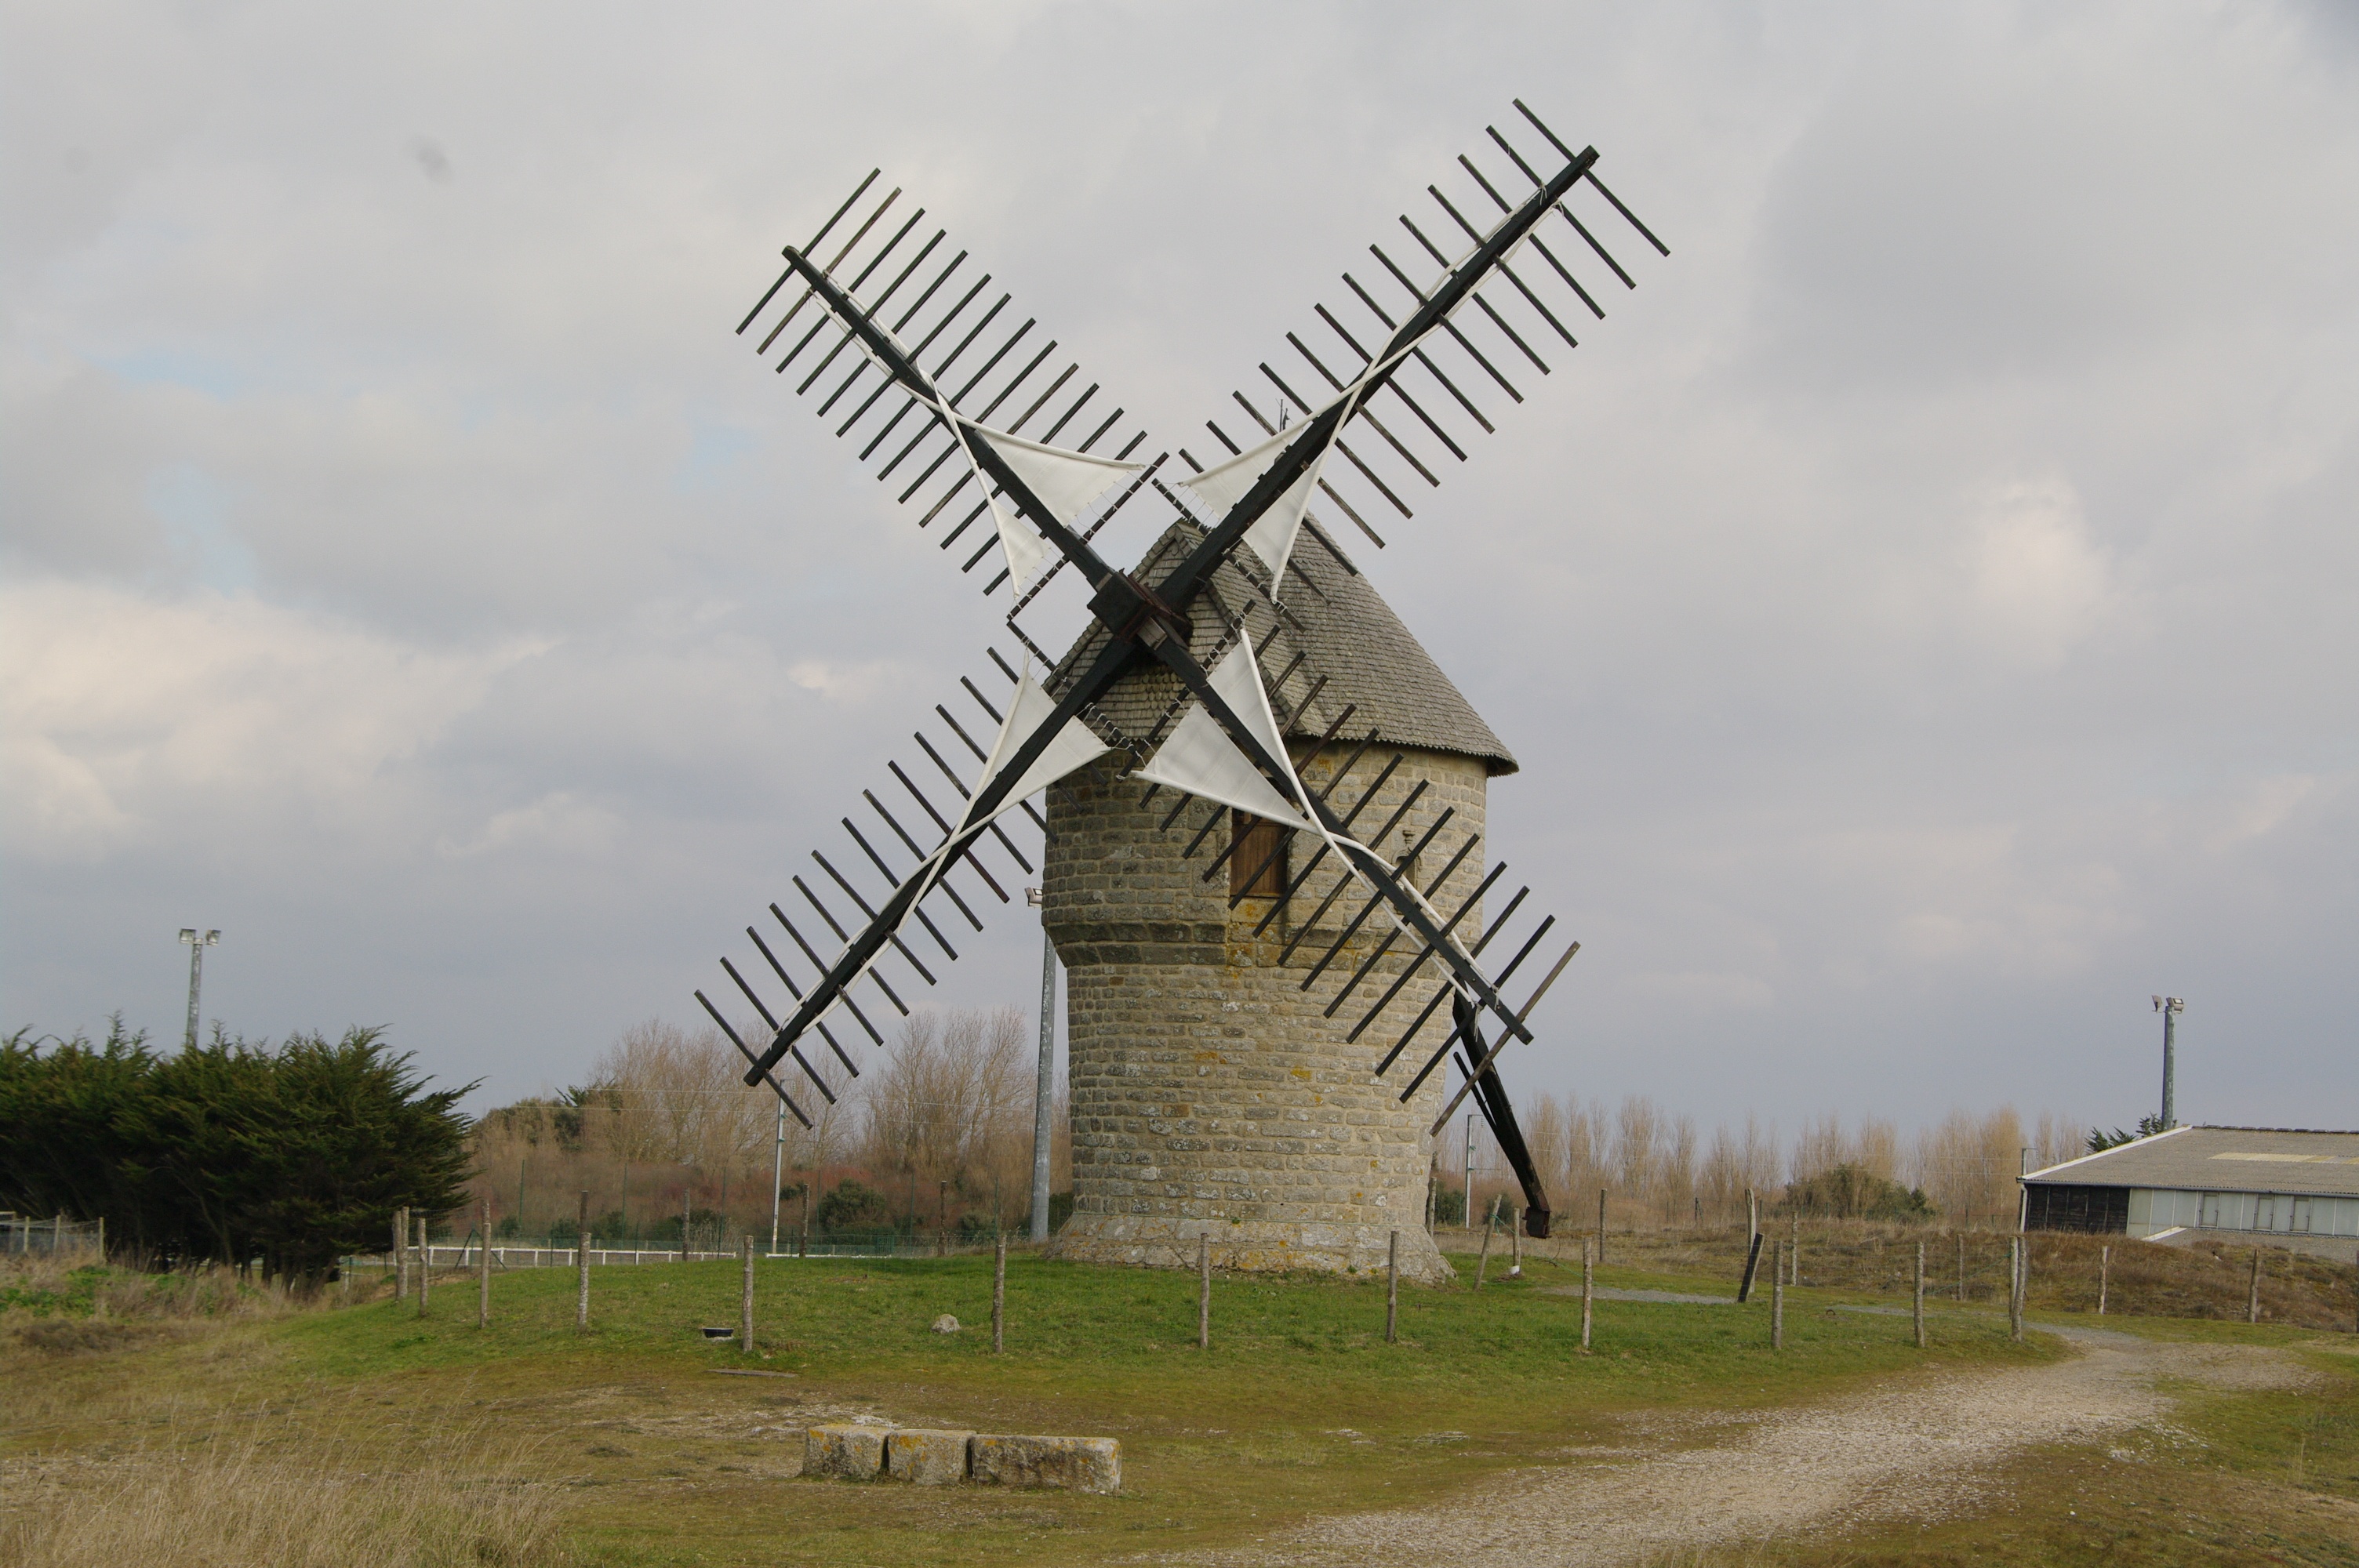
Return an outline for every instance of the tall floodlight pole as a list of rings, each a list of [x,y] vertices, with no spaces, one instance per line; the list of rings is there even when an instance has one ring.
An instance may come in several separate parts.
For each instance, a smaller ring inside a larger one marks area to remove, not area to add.
[[[777,1108],[777,1125],[774,1147],[774,1173],[772,1184],[773,1205],[773,1218],[769,1253],[775,1257],[778,1249],[781,1194],[783,1173],[783,1151],[785,1136],[786,1108],[782,1100]]]
[[[201,954],[205,947],[217,945],[222,933],[217,929],[207,930],[201,935],[195,928],[181,928],[178,938],[191,948],[185,1045],[194,1050],[199,1041]]]
[[[2154,1008],[2163,1018],[2163,1069],[2160,1117],[2163,1131],[2177,1126],[2175,1116],[2175,1019],[2185,1010],[2184,999],[2157,995],[2152,998]]]
[[[1036,1088],[1035,1141],[1033,1161],[1030,1234],[1034,1242],[1046,1241],[1049,1232],[1049,1198],[1051,1176],[1051,1106],[1057,956],[1052,940],[1046,930],[1044,914],[1042,974],[1039,1010],[1038,1058]],[[1042,907],[1042,891],[1038,888],[1026,888],[1027,906]]]

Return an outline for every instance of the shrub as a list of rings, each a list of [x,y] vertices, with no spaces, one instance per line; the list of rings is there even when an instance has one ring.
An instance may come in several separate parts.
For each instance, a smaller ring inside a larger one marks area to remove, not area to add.
[[[1897,1221],[1930,1220],[1938,1216],[1921,1188],[1912,1190],[1853,1164],[1843,1163],[1789,1184],[1779,1206],[1781,1212],[1823,1217],[1883,1219]]]
[[[832,1235],[853,1232],[868,1233],[897,1228],[897,1220],[888,1199],[884,1194],[854,1179],[846,1179],[818,1201],[813,1217],[821,1232]]]

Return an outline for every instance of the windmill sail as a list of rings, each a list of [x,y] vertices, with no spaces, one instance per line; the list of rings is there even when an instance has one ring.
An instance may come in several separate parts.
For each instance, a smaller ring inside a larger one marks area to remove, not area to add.
[[[1293,332],[1287,341],[1326,387],[1304,397],[1285,373],[1263,362],[1276,418],[1240,391],[1234,399],[1264,434],[1247,449],[1208,422],[1231,458],[1180,481],[1215,518],[1168,569],[1115,570],[1093,542],[1108,519],[1148,489],[1179,504],[1149,463],[1132,463],[1143,429],[1104,459],[1093,452],[1123,420],[1120,408],[1092,424],[1097,383],[1072,395],[1077,364],[1049,377],[1057,344],[1034,347],[1032,318],[1009,330],[1001,319],[1011,297],[964,267],[965,251],[941,263],[942,231],[918,243],[924,212],[898,206],[898,189],[867,208],[874,172],[788,263],[737,330],[745,333],[785,294],[794,297],[757,341],[766,356],[815,300],[810,324],[776,362],[778,371],[807,362],[798,395],[840,374],[818,406],[824,415],[860,394],[837,433],[866,432],[861,460],[878,458],[880,481],[915,473],[899,495],[909,503],[950,468],[919,527],[962,502],[965,514],[940,536],[948,549],[987,514],[991,523],[962,569],[998,554],[1021,609],[1064,566],[1084,576],[1102,643],[1043,687],[1001,665],[1016,687],[987,752],[940,707],[936,710],[984,767],[971,790],[921,732],[919,741],[963,799],[955,815],[924,807],[941,833],[930,854],[895,819],[894,832],[919,863],[906,873],[844,820],[888,891],[872,900],[854,877],[815,851],[825,883],[794,885],[842,945],[830,960],[772,905],[817,979],[799,983],[768,945],[762,954],[798,1003],[781,1023],[734,967],[729,971],[774,1031],[746,1076],[756,1083],[816,1028],[851,1069],[823,1022],[842,1009],[881,1040],[851,995],[862,979],[907,1011],[876,964],[891,953],[930,983],[919,945],[957,955],[923,904],[940,886],[976,922],[948,880],[962,861],[1006,898],[973,854],[987,832],[1012,851],[996,819],[1015,803],[1109,750],[1086,716],[1126,672],[1145,662],[1168,668],[1192,704],[1166,736],[1116,737],[1160,786],[1316,833],[1336,878],[1321,913],[1355,884],[1368,894],[1343,940],[1376,913],[1448,981],[1443,991],[1492,1016],[1500,1042],[1533,1037],[1523,1015],[1478,963],[1497,925],[1470,945],[1456,934],[1473,900],[1444,911],[1410,873],[1418,852],[1389,860],[1353,834],[1374,793],[1331,801],[1343,772],[1316,793],[1303,786],[1247,643],[1208,671],[1191,651],[1190,615],[1216,576],[1248,556],[1262,568],[1249,585],[1277,610],[1304,532],[1354,572],[1308,509],[1320,496],[1382,546],[1362,512],[1378,499],[1406,518],[1410,475],[1432,484],[1442,452],[1416,449],[1428,435],[1458,461],[1467,458],[1455,410],[1488,434],[1496,427],[1458,382],[1489,383],[1521,402],[1501,362],[1549,371],[1534,342],[1575,341],[1540,290],[1555,276],[1595,316],[1595,297],[1538,232],[1554,214],[1628,287],[1636,283],[1571,203],[1588,190],[1665,255],[1662,244],[1594,176],[1595,149],[1573,153],[1517,103],[1516,109],[1565,161],[1545,176],[1494,127],[1489,135],[1522,175],[1521,185],[1460,160],[1496,214],[1428,187],[1443,217],[1401,225],[1439,275],[1369,247],[1383,272],[1374,290],[1345,275],[1358,319],[1316,307],[1332,337],[1322,355]],[[860,914],[840,919],[825,900],[828,883]],[[1476,849],[1464,834],[1446,857],[1452,869]],[[1339,1006],[1374,968],[1369,958],[1337,997]],[[1443,831],[1448,811],[1429,827],[1420,848]],[[1382,446],[1354,445],[1363,426]]]

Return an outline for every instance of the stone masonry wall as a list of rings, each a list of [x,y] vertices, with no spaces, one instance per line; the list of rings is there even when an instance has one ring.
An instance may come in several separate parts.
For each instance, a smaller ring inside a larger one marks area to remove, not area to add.
[[[1253,930],[1277,901],[1248,898],[1231,911],[1227,869],[1201,877],[1230,840],[1226,809],[1192,860],[1181,855],[1216,807],[1198,801],[1161,831],[1176,798],[1167,790],[1142,806],[1143,783],[1077,776],[1050,794],[1043,914],[1067,972],[1075,1210],[1058,1240],[1068,1255],[1170,1266],[1192,1265],[1198,1232],[1210,1233],[1221,1267],[1382,1270],[1390,1231],[1400,1230],[1404,1276],[1432,1281],[1449,1273],[1422,1227],[1432,1121],[1450,1079],[1445,1066],[1404,1107],[1396,1097],[1450,1030],[1445,1001],[1381,1080],[1373,1069],[1440,989],[1439,968],[1429,960],[1355,1043],[1344,1036],[1398,976],[1414,946],[1400,937],[1330,1019],[1324,1011],[1394,927],[1374,914],[1306,991],[1302,982],[1367,899],[1355,882],[1317,913],[1343,874],[1331,855],[1258,937]],[[1400,763],[1352,827],[1366,842],[1421,783],[1425,789],[1377,847],[1396,858],[1447,812],[1443,828],[1417,858],[1415,882],[1426,889],[1484,822],[1486,778],[1482,762],[1450,753],[1375,747],[1361,759],[1330,805],[1344,814],[1394,757]],[[1484,856],[1478,842],[1429,898],[1447,917],[1481,881]],[[1323,845],[1305,832],[1288,847],[1289,879]],[[1478,909],[1458,927],[1470,944],[1480,934]],[[1330,773],[1322,761],[1305,781],[1320,789]]]

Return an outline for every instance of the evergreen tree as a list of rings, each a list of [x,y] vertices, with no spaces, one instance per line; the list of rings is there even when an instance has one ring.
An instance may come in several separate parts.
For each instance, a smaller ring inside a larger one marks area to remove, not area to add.
[[[107,1218],[111,1234],[162,1263],[199,1258],[236,1264],[258,1258],[273,1277],[321,1278],[340,1253],[381,1246],[397,1207],[440,1213],[462,1203],[469,1173],[468,1122],[455,1105],[473,1086],[435,1090],[372,1029],[353,1029],[333,1044],[319,1033],[292,1035],[275,1049],[221,1035],[203,1045],[159,1057],[117,1022],[103,1045],[77,1037],[44,1053],[21,1032],[0,1040],[0,1204],[29,1212]]]

